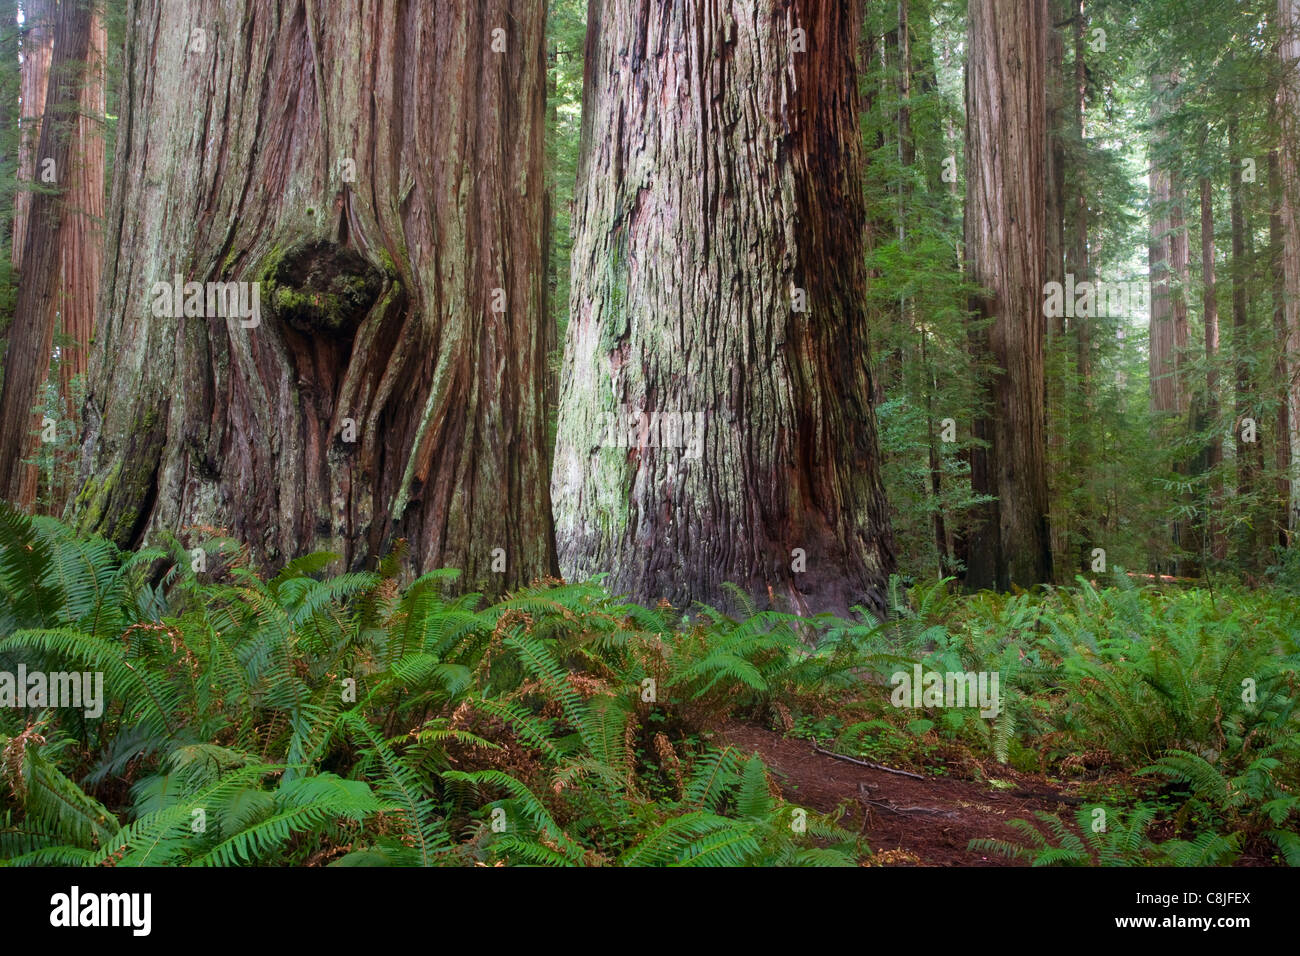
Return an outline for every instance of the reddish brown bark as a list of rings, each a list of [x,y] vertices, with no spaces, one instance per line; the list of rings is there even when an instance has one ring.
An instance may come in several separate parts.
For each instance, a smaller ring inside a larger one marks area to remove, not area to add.
[[[62,279],[62,246],[68,224],[61,195],[49,192],[33,193],[25,224],[25,260],[6,357],[3,391],[0,395],[0,496],[29,510],[36,499],[37,477],[35,465],[28,464],[36,450],[40,420],[33,412],[40,388],[48,374],[54,335],[57,299]],[[59,6],[46,100],[47,107],[35,155],[36,167],[50,159],[57,176],[66,175],[74,150],[76,121],[75,108],[79,100],[81,72],[75,67],[85,61],[90,39],[92,18],[89,3],[66,0]]]
[[[854,57],[861,4],[842,0],[612,0],[589,8],[583,143],[574,220],[573,283],[553,485],[561,566],[568,576],[608,572],[611,587],[644,601],[735,603],[721,586],[730,581],[759,600],[806,611],[842,611],[859,604],[881,614],[894,558],[880,475],[865,326],[864,210]],[[654,416],[697,415],[698,458],[687,441],[666,439]],[[606,426],[614,419],[622,437],[612,442]]]
[[[42,120],[44,116],[54,38],[53,19],[55,6],[52,0],[29,0],[24,3],[24,26],[20,75],[20,138],[17,176],[20,183],[32,183],[37,177],[37,159]],[[12,259],[15,270],[21,270],[27,231],[27,224],[33,199],[32,190],[23,188],[15,194],[14,206]]]
[[[181,535],[194,525],[224,527],[268,564],[316,549],[332,549],[354,568],[405,538],[414,568],[458,567],[469,584],[496,591],[553,572],[544,401],[548,334],[542,257],[545,81],[543,1],[302,3],[297,0],[132,0],[122,104],[83,460],[84,485],[73,505],[79,527],[130,545],[164,529]],[[155,283],[260,282],[260,324],[224,316],[153,314]]]
[[[1045,437],[1044,360],[1046,324],[1042,300],[1045,280],[1047,147],[1044,69],[1048,22],[1046,0],[971,0],[969,5],[966,88],[967,116],[966,153],[967,170],[966,267],[969,278],[988,291],[971,304],[976,315],[994,318],[978,345],[999,370],[991,382],[988,417],[975,421],[975,435],[989,444],[972,452],[972,487],[977,492],[997,495],[997,501],[980,510],[968,544],[968,588],[1026,586],[1053,579]]]

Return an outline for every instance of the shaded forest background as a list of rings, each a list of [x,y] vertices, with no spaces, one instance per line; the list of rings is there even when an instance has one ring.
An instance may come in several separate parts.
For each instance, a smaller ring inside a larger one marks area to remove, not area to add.
[[[1294,433],[1286,402],[1295,392],[1296,324],[1286,264],[1293,233],[1290,77],[1278,28],[1295,14],[1289,3],[1152,0],[1141,4],[1052,0],[1043,34],[1045,281],[1151,282],[1151,296],[1124,313],[1047,317],[1042,355],[1051,571],[1040,561],[1036,578],[1060,581],[1114,567],[1191,577],[1226,575],[1254,582],[1298,573],[1286,547],[1292,527]],[[866,228],[866,324],[883,479],[898,570],[912,580],[967,574],[976,556],[993,551],[981,537],[999,488],[980,468],[996,413],[997,362],[979,344],[991,322],[969,269],[968,10],[964,2],[903,0],[865,4],[856,46]],[[49,369],[41,377],[36,411],[23,433],[25,470],[15,499],[42,513],[84,516],[95,469],[79,471],[94,324],[116,305],[87,306],[88,289],[97,287],[124,94],[127,8],[114,3],[95,10],[79,46],[61,53],[54,42],[60,3],[33,2],[0,9],[3,194],[0,198],[0,332],[12,348],[15,325],[37,319],[52,326]],[[572,287],[573,214],[582,143],[586,3],[552,0],[545,21],[545,279],[548,454],[554,444]],[[44,184],[35,163],[43,119],[58,130],[76,181]],[[58,202],[64,213],[56,235],[33,234],[54,259],[23,258],[30,209],[36,199]],[[119,517],[89,523],[125,545],[139,543],[148,525]],[[975,584],[1008,585],[1007,574],[980,568]],[[991,4],[995,19],[1016,13],[1016,4]],[[1003,69],[995,52],[983,51],[991,70]],[[459,554],[466,569],[489,560]]]

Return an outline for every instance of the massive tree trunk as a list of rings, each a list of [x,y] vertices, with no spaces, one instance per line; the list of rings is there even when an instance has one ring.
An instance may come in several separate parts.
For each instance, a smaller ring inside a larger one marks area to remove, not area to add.
[[[1000,371],[993,376],[987,418],[976,421],[975,434],[990,444],[972,452],[972,485],[976,492],[997,495],[997,501],[982,509],[971,535],[966,583],[969,588],[1023,586],[1052,580],[1044,400],[1046,197],[1047,146],[1044,69],[1048,22],[1046,0],[970,0],[966,82],[967,128],[966,266],[969,279],[988,291],[971,304],[977,315],[994,319],[979,344]]]
[[[1300,530],[1300,437],[1300,0],[1278,0],[1280,39],[1281,80],[1278,93],[1278,113],[1281,123],[1282,142],[1279,150],[1280,160],[1282,246],[1280,255],[1284,288],[1288,396],[1289,461],[1291,477],[1288,527],[1293,545]]]
[[[37,477],[35,465],[27,464],[35,452],[40,420],[32,411],[49,372],[62,263],[61,255],[69,217],[65,215],[63,197],[56,192],[33,192],[25,219],[23,246],[27,250],[17,296],[14,319],[6,357],[3,390],[0,394],[0,496],[24,508],[31,508],[36,499]],[[92,17],[89,2],[65,0],[59,6],[46,100],[47,107],[33,161],[37,167],[48,161],[58,183],[63,183],[75,151],[77,121],[75,108],[80,99],[81,71],[75,68],[85,61],[90,40]]]
[[[92,23],[76,125],[76,148],[70,163],[65,197],[66,233],[60,249],[61,260],[62,292],[57,304],[64,336],[59,365],[61,388],[68,418],[75,421],[79,411],[73,388],[73,378],[87,374],[89,347],[94,331],[94,319],[102,259],[101,223],[104,215],[105,144],[104,139],[106,32],[102,17],[95,15]]]
[[[54,0],[26,0],[23,5],[24,21],[20,75],[20,132],[18,166],[19,184],[31,184],[37,177],[37,151],[44,114],[54,39],[53,20]],[[12,259],[15,270],[20,270],[23,262],[27,225],[34,194],[29,188],[20,188],[14,198]]]
[[[459,567],[467,583],[494,590],[552,572],[544,405],[546,333],[542,249],[545,82],[543,1],[302,3],[297,0],[132,0],[102,295],[83,450],[84,485],[74,503],[78,525],[129,545],[156,531],[222,526],[269,564],[321,547],[335,551],[353,568],[405,538],[414,568]],[[246,282],[248,310],[222,318],[210,284],[177,316],[166,286],[177,276],[185,283]]]
[[[610,587],[644,601],[733,603],[720,586],[732,581],[755,597],[802,611],[843,611],[858,603],[880,614],[894,554],[880,475],[864,316],[864,214],[854,57],[861,4],[845,0],[610,0],[589,5],[583,140],[575,212],[571,305],[552,489],[561,566],[567,576],[608,572]]]

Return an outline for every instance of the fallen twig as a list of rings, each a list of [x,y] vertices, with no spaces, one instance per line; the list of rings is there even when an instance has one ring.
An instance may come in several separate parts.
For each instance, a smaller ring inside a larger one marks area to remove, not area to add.
[[[957,816],[954,811],[931,807],[896,807],[887,801],[874,800],[866,795],[866,784],[859,783],[858,802],[901,815],[914,814],[925,814],[952,817]]]
[[[820,747],[814,737],[814,751],[817,753],[872,769],[922,780],[928,779],[923,775],[908,771],[888,767],[880,764],[851,757],[829,750]]]

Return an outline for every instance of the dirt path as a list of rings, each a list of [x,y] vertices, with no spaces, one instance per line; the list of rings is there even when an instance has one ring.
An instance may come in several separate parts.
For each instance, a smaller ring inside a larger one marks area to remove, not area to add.
[[[872,800],[897,808],[927,808],[940,812],[898,814],[874,807],[864,833],[870,846],[885,863],[913,865],[1002,866],[1011,862],[1002,856],[968,851],[967,846],[971,839],[989,837],[1023,842],[1005,821],[1018,818],[1033,820],[1034,810],[1053,811],[1069,821],[1076,808],[1048,798],[1014,795],[975,782],[941,777],[917,779],[867,768],[816,753],[809,741],[789,739],[750,724],[729,724],[722,733],[724,740],[748,754],[757,752],[769,767],[786,799],[824,813],[846,804],[848,811],[840,825],[855,832],[863,823],[865,805],[859,801],[859,784],[866,784],[866,795]],[[1033,780],[1033,792],[1047,792],[1047,785]],[[1017,779],[1010,770],[1000,776]]]

